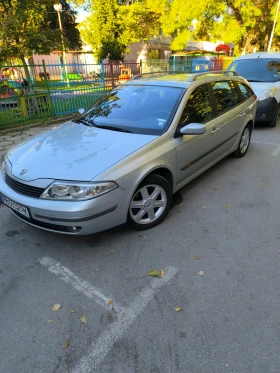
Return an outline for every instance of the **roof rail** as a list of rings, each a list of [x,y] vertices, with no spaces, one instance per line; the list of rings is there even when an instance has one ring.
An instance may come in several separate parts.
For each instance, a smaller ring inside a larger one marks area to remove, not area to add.
[[[193,74],[188,80],[188,82],[192,82],[196,81],[199,77],[204,75],[219,74],[226,76],[239,76],[239,75],[236,71],[224,70],[215,70],[217,71],[212,70],[214,71],[210,71],[199,73]]]
[[[165,71],[158,71],[143,73],[138,74],[131,78],[134,80],[140,79],[144,76],[155,75],[165,75],[182,74],[189,75],[189,78],[185,81],[189,82],[193,82],[196,81],[198,77],[205,75],[217,74],[221,74],[225,76],[239,76],[238,72],[227,70],[206,71],[205,72],[197,73],[191,73],[184,71],[172,71],[169,70]]]
[[[184,74],[188,75],[192,74],[185,71],[174,71],[166,70],[164,71],[158,71],[143,73],[138,74],[132,77],[132,81],[133,80],[141,79],[142,76],[152,75],[167,74],[165,75],[180,74]]]

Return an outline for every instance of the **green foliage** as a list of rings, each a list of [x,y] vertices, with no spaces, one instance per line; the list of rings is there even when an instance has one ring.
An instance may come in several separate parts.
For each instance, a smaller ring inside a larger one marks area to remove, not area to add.
[[[202,24],[198,31],[198,37],[210,40],[222,40],[226,43],[234,43],[238,51],[252,52],[254,49],[262,51],[267,50],[270,35],[272,30],[273,22],[276,10],[277,1],[271,0],[248,0],[245,2],[242,0],[219,0],[215,7],[213,3],[205,19],[201,19]],[[277,25],[275,32],[274,44],[276,48],[280,41],[280,25]],[[277,20],[280,21],[280,15]]]
[[[92,13],[80,26],[81,35],[84,41],[92,46],[95,51],[95,56],[99,59],[108,58],[112,60],[122,60],[129,44],[140,40],[144,40],[155,34],[154,31],[158,32],[160,14],[149,8],[147,8],[145,4],[138,1],[129,5],[120,5],[117,0],[97,0],[93,2],[91,7]]]
[[[92,14],[81,24],[79,28],[83,39],[86,43],[90,44],[95,51],[95,56],[99,59],[109,58],[113,60],[116,56],[118,59],[122,59],[125,48],[119,41],[119,34],[117,18],[118,8],[117,0],[96,0],[91,6]]]
[[[48,54],[52,49],[58,45],[59,37],[59,32],[46,26],[47,20],[47,6],[51,4],[52,0],[0,0],[0,9],[1,13],[0,28],[0,59],[5,59],[9,57],[18,57],[22,59],[25,57],[31,57],[34,52],[38,54]]]

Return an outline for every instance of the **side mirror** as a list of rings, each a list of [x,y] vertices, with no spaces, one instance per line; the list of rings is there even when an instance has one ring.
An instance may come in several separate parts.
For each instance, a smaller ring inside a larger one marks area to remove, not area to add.
[[[200,135],[205,133],[206,131],[206,127],[204,124],[198,123],[191,123],[185,126],[180,129],[180,134],[185,135]]]
[[[84,108],[80,108],[79,110],[78,108],[78,113],[81,114],[82,114],[86,111],[85,110]]]

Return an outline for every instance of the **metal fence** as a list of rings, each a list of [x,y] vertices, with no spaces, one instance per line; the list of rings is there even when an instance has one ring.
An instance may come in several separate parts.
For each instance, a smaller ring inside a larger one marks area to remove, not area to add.
[[[97,64],[62,64],[56,63],[46,65],[43,60],[41,65],[29,65],[25,67],[21,65],[0,66],[0,126],[33,121],[37,119],[59,116],[75,113],[80,108],[87,108],[114,86],[126,81],[136,74],[154,71],[184,71],[191,73],[212,70],[219,70],[227,67],[232,60],[225,60],[194,58],[188,57],[181,61],[167,60],[149,60],[145,62],[127,61],[113,61]]]

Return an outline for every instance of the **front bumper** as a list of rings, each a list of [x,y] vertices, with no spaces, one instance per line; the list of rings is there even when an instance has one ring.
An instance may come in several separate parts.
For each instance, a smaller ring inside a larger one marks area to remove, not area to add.
[[[269,98],[262,101],[258,101],[257,106],[256,119],[254,119],[258,122],[265,122],[272,121],[275,117],[276,114],[277,116],[278,108],[278,103],[274,96],[273,98]]]
[[[18,193],[10,188],[5,182],[2,174],[0,171],[0,192],[9,199],[29,209],[30,219],[12,210],[15,215],[25,222],[33,226],[46,230],[59,233],[77,235],[86,235],[96,233],[113,227],[125,223],[127,218],[127,213],[129,204],[133,190],[125,190],[118,188],[108,193],[93,199],[85,201],[65,201],[47,200],[29,197]]]

